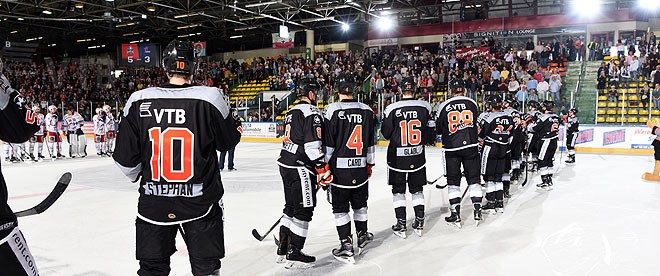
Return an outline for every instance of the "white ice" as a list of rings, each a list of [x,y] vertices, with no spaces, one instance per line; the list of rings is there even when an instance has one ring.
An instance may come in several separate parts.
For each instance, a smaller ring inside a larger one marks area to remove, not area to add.
[[[224,185],[226,258],[222,260],[221,275],[564,275],[660,275],[660,262],[656,259],[660,240],[660,183],[642,181],[639,176],[653,167],[653,156],[630,156],[578,154],[576,165],[561,164],[555,179],[554,191],[536,191],[535,186],[541,179],[537,176],[532,178],[526,187],[513,186],[504,214],[485,216],[485,222],[475,228],[469,198],[463,200],[463,230],[445,224],[444,218],[448,213],[447,192],[427,185],[424,191],[427,210],[427,222],[423,237],[417,237],[410,230],[408,238],[404,240],[393,235],[389,227],[395,222],[390,187],[386,184],[385,147],[377,148],[377,163],[370,186],[369,211],[369,228],[375,235],[375,240],[353,266],[338,262],[330,254],[331,249],[339,245],[330,206],[323,191],[318,194],[319,201],[310,226],[305,252],[318,258],[314,267],[304,271],[289,271],[274,263],[276,249],[271,236],[260,243],[251,236],[253,227],[263,234],[281,214],[283,203],[282,184],[275,161],[279,154],[278,143],[241,143],[236,150],[236,172],[222,172]],[[123,177],[110,158],[95,156],[92,146],[87,148],[91,155],[84,159],[48,160],[32,164],[3,164],[2,169],[8,184],[11,206],[16,211],[31,207],[43,199],[63,172],[72,171],[73,179],[67,192],[45,213],[20,219],[19,223],[34,255],[42,275],[134,275],[139,265],[134,258],[134,223],[137,197],[136,186]],[[177,244],[178,251],[172,257],[172,275],[191,275],[184,242],[178,237]],[[432,148],[427,151],[429,179],[441,176],[440,148]],[[413,215],[408,194],[408,223],[412,222]]]

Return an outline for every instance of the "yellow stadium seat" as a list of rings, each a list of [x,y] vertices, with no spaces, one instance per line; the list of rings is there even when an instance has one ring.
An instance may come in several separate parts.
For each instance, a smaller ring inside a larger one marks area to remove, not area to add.
[[[607,107],[607,102],[603,101],[599,101],[598,103],[598,107],[601,108]]]
[[[599,96],[598,99],[600,101],[607,101],[607,96]]]
[[[617,107],[617,104],[614,102],[608,102],[607,105],[607,107]]]
[[[638,110],[633,108],[634,109],[631,109],[627,110],[627,114],[632,115],[636,115],[640,114],[638,112]]]
[[[619,95],[618,100],[621,101],[627,100],[628,97],[626,96],[620,96]]]
[[[631,84],[630,82],[630,87],[636,88],[638,86],[637,83],[638,82],[632,82]]]
[[[611,115],[615,115],[617,113],[617,109],[609,108],[608,110],[607,108],[606,114]]]
[[[653,112],[650,114],[655,115],[660,115],[660,110],[654,109],[650,112]]]
[[[638,117],[634,116],[630,117],[627,120],[628,123],[637,123],[639,122]]]
[[[639,121],[640,123],[644,123],[648,122],[648,117],[639,117]]]
[[[608,61],[612,58],[610,56],[604,56],[604,61]]]
[[[619,102],[617,105],[617,107],[621,108],[622,107],[626,107],[628,106],[628,102]]]
[[[632,95],[628,97],[628,100],[635,101],[639,100],[639,99],[638,95]]]
[[[602,123],[606,122],[605,121],[605,117],[601,116],[598,116],[597,118],[597,122]]]
[[[619,123],[621,123],[622,122],[622,118],[619,116],[616,117],[616,122]]]
[[[640,109],[639,112],[640,115],[648,115],[649,113],[648,109]]]
[[[604,109],[598,109],[597,113],[598,115],[602,115],[606,114],[606,110]]]
[[[606,118],[606,122],[608,123],[612,123],[616,122],[616,118],[613,116],[609,116]]]

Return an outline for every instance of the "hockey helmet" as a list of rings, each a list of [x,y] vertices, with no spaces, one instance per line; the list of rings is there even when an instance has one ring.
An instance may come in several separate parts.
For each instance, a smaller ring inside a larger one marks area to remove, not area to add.
[[[36,112],[40,112],[41,111],[41,107],[40,109],[39,105],[35,105],[33,106],[32,106],[31,110]]]
[[[186,75],[193,75],[197,67],[197,56],[193,44],[189,41],[172,40],[166,47],[163,53],[163,61],[162,59],[163,66],[167,73]]]
[[[111,111],[111,107],[110,106],[106,104],[106,106],[105,104],[102,108],[104,112],[105,111],[107,113],[109,113]]]
[[[570,109],[569,110],[569,114],[572,113],[575,115],[579,114],[578,113],[578,110],[576,108],[572,108]]]
[[[555,106],[554,102],[547,100],[543,102],[542,106],[544,111],[551,111],[553,110]]]
[[[51,112],[55,112],[57,111],[57,107],[55,105],[52,105],[48,106],[48,111]]]
[[[513,108],[514,109],[518,109],[520,106],[520,102],[514,99],[508,99],[504,101],[507,103],[507,107]]]
[[[408,78],[404,79],[401,87],[403,92],[415,92],[415,83],[413,79],[411,78]]]
[[[316,93],[320,88],[317,82],[313,79],[305,78],[307,79],[303,79],[298,83],[297,96],[300,97],[307,97],[310,90]]]
[[[354,91],[356,86],[354,76],[351,74],[343,74],[339,77],[338,82],[338,93],[341,94],[345,94],[349,95],[353,94]]]
[[[96,114],[101,114],[102,110],[103,112],[102,108],[96,108],[95,112],[96,110]]]
[[[532,100],[527,103],[527,105],[529,108],[533,108],[537,110],[541,107],[540,106],[539,102],[535,101]]]
[[[492,109],[500,109],[502,105],[502,98],[498,95],[490,95],[486,102],[486,106]]]

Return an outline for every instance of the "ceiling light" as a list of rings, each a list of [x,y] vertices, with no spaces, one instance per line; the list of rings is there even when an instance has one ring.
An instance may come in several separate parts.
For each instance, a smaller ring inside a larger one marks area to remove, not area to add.
[[[340,9],[346,8],[350,8],[350,6],[348,5],[338,5],[340,6],[336,6],[318,7],[314,9],[317,11],[324,11]]]
[[[127,23],[118,24],[114,27],[120,28],[121,27],[131,26],[137,24],[134,22],[131,22]]]
[[[249,8],[262,6],[274,4],[279,3],[275,1],[268,1],[266,2],[257,3],[249,4],[245,5],[246,8]]]
[[[38,40],[40,40],[44,38],[42,37],[38,37],[34,38],[29,38],[24,41],[28,42]]]
[[[250,26],[248,27],[241,27],[233,29],[236,31],[242,31],[256,29],[258,28],[255,26]]]
[[[132,33],[126,33],[121,36],[125,36],[125,37],[127,36],[138,35],[142,33],[140,32],[136,32]]]
[[[388,17],[382,17],[378,19],[376,23],[377,26],[380,30],[385,31],[389,30],[393,27],[394,23],[392,19]]]
[[[343,31],[347,31],[350,30],[350,25],[346,23],[342,23],[341,26]]]
[[[81,9],[85,6],[81,3],[77,3],[73,6],[75,6],[75,8]]]
[[[334,20],[334,17],[316,17],[314,18],[303,19],[299,22],[304,23],[306,23],[322,21],[329,20]]]
[[[244,36],[242,35],[234,35],[236,36],[231,36],[230,39],[242,38]]]
[[[53,43],[53,44],[48,45],[51,47],[54,47],[58,44]]]
[[[146,14],[142,14],[141,17],[143,19],[147,19],[147,15]]]
[[[147,11],[151,12],[155,12],[156,11],[156,7],[154,6],[148,6],[147,9]]]
[[[176,15],[173,17],[177,19],[181,18],[184,18],[198,15],[200,13],[189,13],[187,14],[182,14]]]
[[[239,18],[239,21],[244,21],[251,20],[262,19],[265,17],[263,16],[248,16],[250,17],[245,17]]]
[[[592,17],[599,13],[602,5],[601,0],[573,0],[572,4],[574,9],[572,10],[579,11],[580,16],[588,17]]]
[[[96,39],[94,38],[90,38],[86,39],[80,39],[75,42],[79,42],[78,43],[84,42],[88,42],[93,41]]]
[[[16,20],[23,21],[24,19],[25,18],[20,18],[20,17]]]
[[[200,24],[190,24],[192,25],[178,26],[177,29],[183,29],[192,28],[200,26]]]
[[[53,13],[49,10],[43,10],[42,13],[47,15],[51,15]]]
[[[659,2],[656,0],[639,0],[638,5],[640,8],[654,12],[658,10],[660,7],[660,2]]]
[[[12,34],[18,33],[17,32],[19,31],[15,30],[10,32]]]

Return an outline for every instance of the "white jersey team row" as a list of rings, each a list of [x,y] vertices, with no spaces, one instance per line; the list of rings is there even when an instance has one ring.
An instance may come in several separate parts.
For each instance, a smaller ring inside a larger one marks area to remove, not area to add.
[[[61,127],[58,125],[59,117],[56,113],[57,107],[50,105],[46,115],[41,114],[41,108],[37,106],[33,107],[31,111],[39,125],[39,129],[27,143],[15,143],[9,144],[5,143],[5,160],[17,162],[29,158],[33,160],[43,159],[43,145],[46,141],[48,151],[51,158],[64,158],[61,146],[61,134],[66,135],[69,146],[69,158],[86,157],[86,138],[82,128],[84,124],[84,118],[77,112],[73,110],[69,110],[63,117]],[[106,155],[111,155],[116,135],[116,122],[111,112],[110,106],[106,105],[101,108],[96,108],[96,114],[93,118],[94,128],[94,139],[97,153],[99,156]],[[26,151],[26,144],[29,143],[29,151]],[[35,156],[35,146],[37,151]]]

